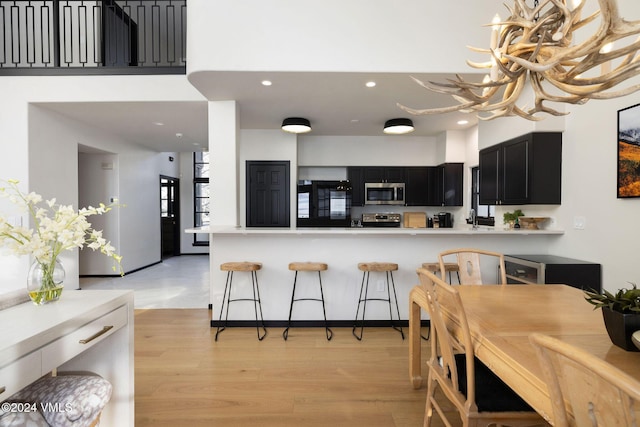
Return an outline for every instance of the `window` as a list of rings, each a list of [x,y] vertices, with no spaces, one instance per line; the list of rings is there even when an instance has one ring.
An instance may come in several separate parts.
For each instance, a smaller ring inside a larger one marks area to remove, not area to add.
[[[476,213],[478,224],[483,225],[495,225],[495,206],[491,205],[479,205],[479,167],[472,167],[472,176],[471,207]]]
[[[195,152],[194,155],[194,216],[194,227],[208,226],[210,222],[209,213],[210,212],[209,205],[210,201],[209,197],[210,193],[209,178],[209,152]],[[205,233],[196,233],[194,236],[194,245],[209,245],[209,235]]]

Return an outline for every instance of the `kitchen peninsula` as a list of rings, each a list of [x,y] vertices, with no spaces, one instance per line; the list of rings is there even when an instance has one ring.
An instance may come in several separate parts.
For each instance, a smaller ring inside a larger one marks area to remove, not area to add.
[[[548,244],[563,234],[563,230],[506,230],[484,227],[474,230],[466,226],[458,228],[441,229],[419,228],[252,228],[215,226],[185,230],[190,233],[210,233],[210,302],[213,308],[212,320],[218,319],[224,289],[226,273],[219,270],[220,264],[233,261],[261,262],[263,266],[258,275],[264,318],[267,323],[287,320],[294,273],[288,270],[288,263],[296,261],[326,262],[329,267],[322,275],[328,321],[353,321],[363,274],[357,268],[357,263],[380,261],[398,263],[399,269],[394,275],[402,320],[408,320],[408,294],[417,283],[416,269],[424,262],[434,262],[441,250],[458,247],[477,247],[507,253],[547,253]],[[294,310],[293,319],[314,321],[322,318],[321,309],[313,305],[301,305]],[[236,304],[229,314],[229,320],[255,320],[252,304]],[[388,306],[384,303],[367,305],[367,320],[385,320],[389,319]],[[317,275],[299,275],[297,292],[313,292],[317,290]],[[248,296],[251,292],[249,275],[235,274],[233,290]],[[370,291],[385,296],[381,277],[371,275]],[[497,266],[483,266],[491,275]]]

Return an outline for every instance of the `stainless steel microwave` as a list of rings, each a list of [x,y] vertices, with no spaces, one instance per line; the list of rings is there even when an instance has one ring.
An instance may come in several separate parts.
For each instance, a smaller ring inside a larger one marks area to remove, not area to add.
[[[365,205],[405,205],[405,183],[365,183]]]

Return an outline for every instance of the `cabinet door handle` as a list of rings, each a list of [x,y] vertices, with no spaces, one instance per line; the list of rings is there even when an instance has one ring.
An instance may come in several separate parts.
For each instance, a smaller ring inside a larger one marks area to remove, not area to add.
[[[113,324],[108,326],[104,326],[102,330],[101,330],[89,337],[88,338],[79,340],[80,345],[81,344],[86,344],[92,341],[101,336],[113,328]]]

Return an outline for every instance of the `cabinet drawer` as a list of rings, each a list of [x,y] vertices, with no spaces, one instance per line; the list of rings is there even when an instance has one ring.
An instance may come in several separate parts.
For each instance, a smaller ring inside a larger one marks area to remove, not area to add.
[[[45,373],[54,369],[96,344],[100,342],[128,323],[128,313],[127,306],[125,305],[83,326],[63,337],[47,345],[42,351],[42,372]]]
[[[16,392],[38,379],[42,376],[41,367],[41,351],[35,351],[5,366],[0,369],[0,401],[5,400]]]

